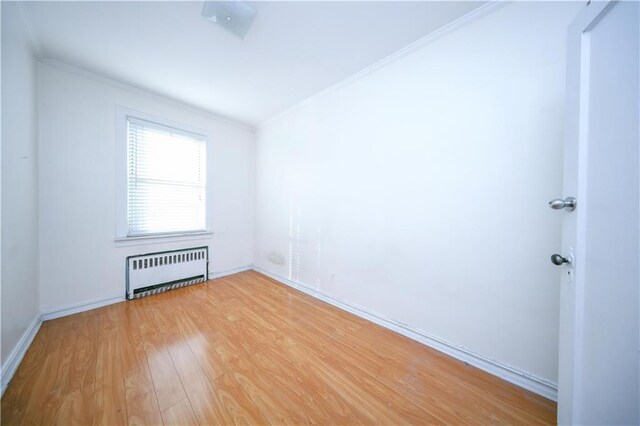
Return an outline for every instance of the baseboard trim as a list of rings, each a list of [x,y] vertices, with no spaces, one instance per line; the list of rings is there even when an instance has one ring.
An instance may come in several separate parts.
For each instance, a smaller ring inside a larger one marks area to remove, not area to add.
[[[279,282],[339,308],[396,332],[469,364],[500,378],[551,400],[557,401],[557,384],[545,379],[528,373],[516,368],[475,353],[463,347],[453,344],[442,339],[394,320],[385,317],[369,310],[341,300],[309,287],[299,282],[290,280],[279,275],[268,271],[254,265],[252,269]]]
[[[103,299],[98,299],[79,303],[61,308],[46,311],[41,314],[41,320],[45,321],[67,316],[86,311],[106,306],[124,301],[126,297],[122,296],[120,297],[115,297]]]
[[[42,323],[40,315],[37,315],[22,336],[8,357],[6,362],[1,369],[1,388],[0,395],[3,395],[26,353],[34,339]]]
[[[209,280],[219,278],[238,273],[247,271],[252,269],[253,265],[245,265],[247,266],[240,267],[225,271],[219,272],[210,272],[208,278]]]
[[[1,372],[1,391],[0,395],[4,394],[7,387],[35,337],[43,321],[64,317],[121,302],[126,300],[125,297],[112,297],[110,298],[100,299],[83,302],[56,309],[47,310],[36,316],[15,347],[8,357],[6,363],[0,368]],[[252,265],[245,266],[222,272],[210,273],[208,279],[214,279],[250,270],[252,269]]]
[[[71,305],[61,308],[53,309],[45,311],[41,314],[41,320],[44,321],[50,320],[90,310],[121,302],[126,300],[124,296],[120,297],[116,297],[92,300]],[[208,279],[213,279],[246,271],[251,269],[253,265],[247,265],[245,266],[221,272],[209,273]]]
[[[513,367],[472,352],[467,349],[426,333],[353,304],[341,300],[309,287],[299,282],[293,281],[253,265],[250,265],[222,272],[210,273],[209,280],[250,270],[254,270],[279,282],[339,308],[417,341],[516,385],[557,402],[557,384]],[[43,321],[54,319],[102,307],[123,301],[125,297],[116,297],[85,302],[45,312],[35,318],[25,332],[1,369],[1,394],[3,394],[36,335]]]

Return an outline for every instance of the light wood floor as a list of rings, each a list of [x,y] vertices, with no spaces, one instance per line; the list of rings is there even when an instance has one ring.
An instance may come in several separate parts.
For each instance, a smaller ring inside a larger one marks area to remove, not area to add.
[[[255,272],[247,272],[139,300],[129,301],[44,323],[3,397],[2,402],[2,424],[268,424],[443,424],[528,424],[555,423],[556,404],[406,338],[291,289]]]

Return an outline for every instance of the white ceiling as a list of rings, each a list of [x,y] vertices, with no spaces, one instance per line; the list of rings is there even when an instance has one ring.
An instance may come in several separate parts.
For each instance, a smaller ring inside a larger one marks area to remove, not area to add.
[[[372,64],[480,6],[480,2],[249,2],[258,11],[255,20],[244,41],[200,16],[203,2],[58,2],[23,2],[42,48],[44,56],[188,103],[245,124],[255,125]]]

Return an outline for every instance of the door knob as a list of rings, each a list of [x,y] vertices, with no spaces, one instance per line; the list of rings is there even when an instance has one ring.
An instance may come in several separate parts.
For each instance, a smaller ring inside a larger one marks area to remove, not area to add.
[[[555,210],[565,209],[568,211],[573,211],[576,207],[576,199],[573,197],[566,197],[564,200],[560,199],[556,199],[549,201],[549,207]]]
[[[566,258],[558,254],[554,254],[552,255],[551,256],[551,262],[556,265],[560,266],[564,264],[565,263],[570,263],[569,259]]]

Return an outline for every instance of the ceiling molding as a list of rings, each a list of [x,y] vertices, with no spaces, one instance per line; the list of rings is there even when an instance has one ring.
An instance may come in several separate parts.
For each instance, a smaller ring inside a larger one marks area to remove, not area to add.
[[[363,2],[360,7],[348,2],[343,6],[314,2],[309,6],[300,6],[303,2],[266,2],[253,37],[242,43],[211,26],[195,11],[193,2],[170,2],[162,6],[143,6],[144,2],[114,2],[105,8],[92,2],[32,2],[19,0],[39,60],[117,86],[134,89],[202,111],[221,120],[254,130],[300,106],[357,80],[435,39],[491,12],[503,2],[480,3],[472,1],[454,2],[403,2],[401,7],[388,2]],[[277,27],[284,16],[290,18],[292,25]],[[336,19],[332,27],[326,25],[327,18]],[[358,19],[369,12],[369,20]],[[361,24],[354,27],[354,19]]]
[[[232,125],[247,130],[254,131],[254,127],[246,124],[235,121],[209,110],[195,106],[181,100],[164,95],[145,89],[89,71],[85,69],[46,57],[40,57],[39,62],[83,77],[121,89],[136,93],[156,100],[170,103],[176,106],[208,117],[219,122]]]
[[[41,59],[45,57],[43,47],[39,37],[37,33],[30,17],[28,13],[23,5],[24,1],[21,0],[17,2],[18,7],[23,17],[24,22],[32,45],[38,58]]]
[[[509,4],[513,3],[518,0],[490,0],[489,2],[429,34],[421,38],[384,58],[319,92],[303,100],[270,118],[261,122],[254,127],[258,130],[304,106],[310,104],[316,100],[365,77],[375,71],[382,68],[431,43],[444,36],[483,18],[488,15]]]

